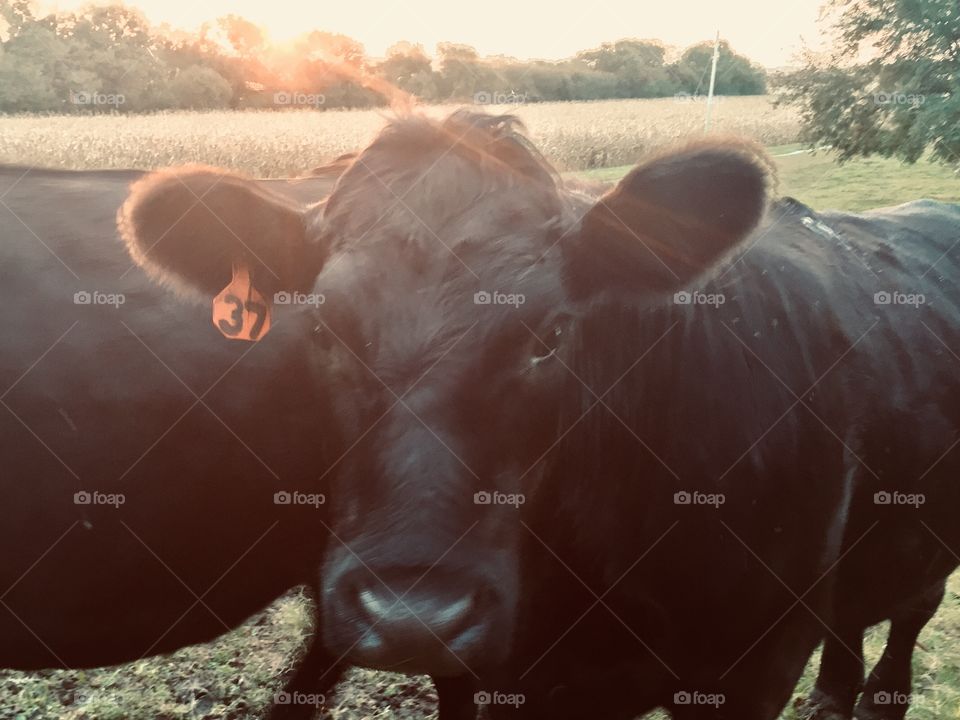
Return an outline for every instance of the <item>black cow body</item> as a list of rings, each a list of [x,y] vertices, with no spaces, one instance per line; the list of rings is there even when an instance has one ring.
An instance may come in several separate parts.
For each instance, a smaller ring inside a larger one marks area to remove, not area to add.
[[[892,637],[888,661],[908,666],[913,639],[938,605],[944,579],[956,565],[957,528],[950,520],[960,502],[960,456],[950,454],[960,426],[959,363],[948,348],[958,346],[958,256],[953,247],[960,235],[960,209],[927,201],[858,216],[815,213],[797,203],[782,202],[746,244],[756,243],[741,260],[701,289],[726,297],[717,308],[666,304],[640,313],[605,304],[586,313],[573,340],[568,367],[600,395],[638,358],[644,356],[609,396],[557,445],[545,483],[527,517],[532,532],[527,636],[519,641],[514,668],[532,690],[529,717],[631,717],[660,704],[677,717],[774,718],[821,634],[829,641],[821,682],[823,694],[853,693],[834,702],[849,717],[862,677],[861,635],[865,628],[887,618],[902,619],[911,643]],[[671,496],[677,490],[724,496],[720,507],[675,505]],[[875,292],[925,294],[920,307],[874,304]],[[876,504],[875,493],[922,494],[921,507]],[[568,681],[570,688],[549,712],[534,700]],[[711,694],[726,699],[718,708],[687,702]],[[864,695],[904,689],[902,679],[893,686],[873,683]],[[902,717],[902,708],[883,708],[874,717]],[[577,677],[584,664],[593,666],[593,684]],[[603,363],[595,362],[596,348],[605,348]]]
[[[149,280],[117,237],[115,216],[140,172],[66,172],[4,168],[0,170],[0,297],[3,346],[0,355],[0,456],[3,460],[0,502],[0,666],[24,670],[117,664],[216,638],[300,583],[315,585],[326,539],[327,505],[275,504],[275,492],[322,493],[320,479],[339,451],[337,426],[326,412],[329,387],[311,381],[310,351],[313,330],[306,307],[289,307],[275,313],[273,330],[257,345],[227,340],[211,325],[210,304],[184,303]],[[294,203],[326,196],[336,176],[296,181],[262,181],[263,188]],[[75,293],[123,294],[123,304],[76,304]],[[331,659],[315,669],[311,682],[333,668]]]

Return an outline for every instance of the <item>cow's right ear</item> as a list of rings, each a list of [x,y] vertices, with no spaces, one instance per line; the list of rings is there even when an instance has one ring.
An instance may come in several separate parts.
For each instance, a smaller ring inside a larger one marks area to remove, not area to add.
[[[213,168],[192,166],[150,173],[132,186],[128,198],[117,214],[118,229],[134,260],[162,283],[180,288],[185,287],[209,297],[214,296],[230,283],[235,263],[243,263],[248,267],[259,291],[269,297],[279,290],[308,289],[324,263],[324,254],[318,242],[310,242],[307,236],[308,209],[266,190],[253,180]]]
[[[615,188],[599,199],[583,218],[579,232],[564,236],[566,284],[576,298],[609,291],[630,297],[656,297],[682,289],[713,268],[755,229],[766,209],[768,189],[772,183],[771,162],[760,147],[747,142],[713,140],[667,152],[632,169]]]

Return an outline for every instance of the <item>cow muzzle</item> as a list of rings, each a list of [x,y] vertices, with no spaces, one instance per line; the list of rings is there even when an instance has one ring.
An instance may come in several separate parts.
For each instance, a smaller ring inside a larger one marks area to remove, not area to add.
[[[503,610],[493,586],[464,571],[444,571],[438,568],[409,568],[374,572],[362,565],[328,579],[325,584],[322,610],[325,642],[328,649],[351,663],[377,669],[442,676],[460,675],[472,672],[498,654],[492,643],[503,628]]]

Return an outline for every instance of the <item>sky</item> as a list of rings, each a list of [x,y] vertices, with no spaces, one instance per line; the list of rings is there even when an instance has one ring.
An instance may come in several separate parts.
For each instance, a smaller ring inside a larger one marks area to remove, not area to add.
[[[816,21],[822,0],[620,0],[363,0],[203,0],[128,0],[126,4],[140,9],[154,23],[165,22],[182,29],[194,30],[203,22],[232,12],[264,27],[272,39],[281,42],[311,29],[343,33],[363,43],[369,56],[383,56],[388,46],[401,39],[422,44],[431,55],[438,41],[452,41],[472,45],[483,55],[505,55],[520,58],[562,59],[605,42],[627,37],[659,39],[671,46],[682,47],[714,37],[717,31],[740,53],[770,68],[788,65],[803,43],[817,47],[819,38]],[[75,10],[90,0],[46,0],[41,7]]]

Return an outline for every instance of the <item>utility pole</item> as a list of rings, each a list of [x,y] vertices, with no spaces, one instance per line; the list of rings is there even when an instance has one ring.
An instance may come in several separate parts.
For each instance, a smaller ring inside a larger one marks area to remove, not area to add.
[[[718,28],[716,35],[713,56],[708,96],[706,106],[706,112],[704,129],[705,133],[708,131],[710,122],[715,85],[716,72],[717,68],[719,51],[720,33]]]

